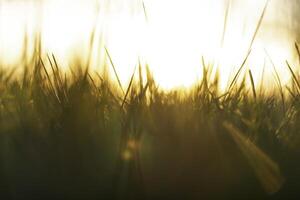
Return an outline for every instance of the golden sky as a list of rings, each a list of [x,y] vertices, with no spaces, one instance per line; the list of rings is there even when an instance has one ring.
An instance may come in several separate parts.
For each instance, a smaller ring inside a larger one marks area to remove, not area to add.
[[[245,57],[266,1],[258,0],[144,0],[147,18],[146,20],[142,0],[83,0],[6,1],[0,0],[0,54],[2,63],[14,63],[21,55],[25,31],[30,40],[37,30],[41,31],[44,52],[55,54],[64,65],[68,66],[68,60],[74,54],[84,55],[88,51],[91,32],[96,31],[97,36],[96,40],[97,46],[94,53],[95,57],[99,56],[99,48],[106,46],[109,51],[123,82],[127,82],[138,60],[149,64],[156,80],[164,88],[171,88],[179,86],[189,86],[201,77],[201,56],[208,63],[214,63],[214,67],[219,69],[224,88],[228,79],[237,69]],[[294,61],[294,56],[292,48],[296,39],[298,26],[293,9],[295,0],[291,0],[288,5],[285,0],[271,0],[268,7],[259,33],[254,43],[247,65],[252,71],[258,84],[261,79],[261,74],[265,65],[265,71],[272,80],[273,69],[265,52],[267,51],[284,79],[288,80],[286,69],[284,65],[285,60]],[[228,3],[230,2],[225,36],[223,43],[224,18]]]

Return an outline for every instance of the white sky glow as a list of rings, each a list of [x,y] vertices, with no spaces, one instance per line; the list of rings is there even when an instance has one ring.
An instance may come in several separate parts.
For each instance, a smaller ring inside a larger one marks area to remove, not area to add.
[[[94,30],[98,37],[94,40],[100,47],[105,45],[109,51],[123,83],[127,83],[139,58],[144,63],[148,63],[158,84],[163,88],[169,89],[175,87],[190,86],[201,77],[202,68],[201,61],[202,55],[207,63],[213,63],[219,70],[222,86],[224,88],[231,74],[232,75],[242,62],[246,54],[264,5],[265,1],[259,1],[247,0],[243,1],[231,0],[227,23],[226,32],[223,44],[221,43],[224,24],[224,18],[228,0],[144,0],[147,17],[146,21],[142,0],[117,0],[113,1],[103,0],[74,0],[14,1],[0,1],[0,56],[1,62],[12,63],[21,57],[25,31],[29,39],[33,37],[35,31],[41,31],[42,37],[42,45],[45,52],[54,53],[63,64],[68,66],[68,60],[74,54],[84,54],[88,51],[91,34]],[[294,39],[288,28],[282,26],[282,19],[274,18],[278,5],[271,3],[268,8],[260,31],[254,43],[247,65],[253,72],[257,84],[261,79],[261,73],[265,64],[265,72],[272,75],[273,69],[270,62],[266,57],[266,50],[277,66],[282,77],[288,77],[284,64],[285,60],[293,60],[292,48]],[[96,51],[92,54],[96,57],[101,54]]]

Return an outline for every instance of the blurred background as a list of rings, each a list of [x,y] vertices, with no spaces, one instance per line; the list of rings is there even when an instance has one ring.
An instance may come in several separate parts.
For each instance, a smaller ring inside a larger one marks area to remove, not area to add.
[[[87,56],[89,51],[93,50],[93,69],[99,70],[105,54],[103,47],[107,48],[119,73],[122,82],[128,82],[134,68],[138,61],[149,64],[156,80],[163,89],[185,86],[191,86],[197,79],[201,78],[201,58],[204,57],[205,62],[210,64],[221,71],[221,87],[225,87],[229,78],[236,72],[246,55],[263,11],[266,1],[258,0],[197,0],[72,0],[0,0],[0,58],[2,65],[10,66],[16,63],[22,56],[25,41],[28,52],[33,48],[32,44],[37,33],[40,34],[43,52],[55,55],[66,69],[73,57],[79,55],[83,58]],[[254,43],[247,64],[252,71],[255,79],[255,83],[260,84],[262,72],[267,74],[265,81],[272,88],[273,72],[272,62],[275,64],[284,82],[289,80],[288,72],[285,65],[286,60],[296,65],[294,42],[299,41],[299,0],[270,0]],[[90,47],[91,35],[95,36],[93,40],[94,46]]]

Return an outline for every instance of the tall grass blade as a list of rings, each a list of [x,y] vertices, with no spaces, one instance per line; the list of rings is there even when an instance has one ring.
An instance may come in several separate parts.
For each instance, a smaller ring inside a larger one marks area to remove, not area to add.
[[[251,40],[247,53],[247,54],[234,78],[231,83],[229,87],[229,91],[235,83],[235,82],[239,75],[243,67],[248,59],[249,55],[250,55],[253,44],[258,33],[259,29],[261,25],[267,8],[269,1],[270,0],[267,0],[264,7],[258,22],[254,33]]]
[[[297,43],[295,43],[295,47],[297,52],[297,54],[299,61],[299,65],[300,63],[300,52],[299,47]]]
[[[125,93],[123,89],[122,85],[117,72],[115,66],[111,57],[106,47],[104,47],[107,55],[111,64],[112,67],[118,83],[121,90],[124,95],[125,95]]]
[[[249,50],[252,49],[253,44],[257,35],[261,25],[267,9],[268,5],[270,0],[267,0],[264,7],[258,22],[253,36],[249,46]]]
[[[290,87],[286,86],[286,88],[288,92],[293,98],[294,99],[296,99],[296,96]]]
[[[285,111],[285,101],[283,89],[282,83],[278,72],[274,63],[271,57],[265,49],[265,52],[272,66],[275,73],[276,78],[278,87],[279,87],[280,93],[282,101],[282,104]]]
[[[45,73],[48,80],[48,82],[50,86],[52,92],[55,96],[59,102],[60,103],[61,103],[60,99],[57,94],[55,88],[52,83],[50,76],[42,59],[40,59],[40,61]]]
[[[298,79],[296,75],[292,69],[288,61],[286,61],[287,66],[290,71],[292,75],[293,79],[297,86],[297,89],[300,90],[300,84]]]
[[[121,108],[122,110],[125,103],[130,90],[132,85],[136,69],[136,67],[135,67],[128,86],[126,92],[126,93],[123,100],[121,106]]]
[[[243,62],[239,68],[233,79],[230,84],[228,91],[230,91],[236,82],[241,72],[241,71],[246,63],[250,55],[251,51],[250,49],[247,54],[243,61]]]
[[[249,68],[249,73],[251,84],[253,94],[255,101],[257,98],[257,97],[254,81],[253,76],[251,71]]]
[[[146,22],[148,22],[148,16],[145,4],[144,0],[142,0],[142,4],[144,15]]]
[[[139,67],[139,72],[138,70],[139,74],[139,81],[140,91],[142,91],[143,87],[143,79],[142,70],[142,66],[140,61],[140,59],[138,63]]]
[[[227,3],[227,4],[224,17],[223,28],[222,36],[221,41],[221,49],[224,45],[224,44],[227,28],[228,19],[230,8],[231,0],[228,0]]]

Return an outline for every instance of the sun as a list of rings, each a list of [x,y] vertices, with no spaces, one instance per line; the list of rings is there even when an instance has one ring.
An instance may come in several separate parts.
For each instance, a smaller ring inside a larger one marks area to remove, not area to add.
[[[179,87],[189,87],[202,77],[202,60],[216,70],[218,68],[221,81],[221,87],[225,88],[229,80],[243,61],[249,49],[249,43],[253,35],[265,1],[248,1],[239,2],[227,0],[143,0],[112,1],[108,2],[104,0],[72,1],[44,0],[43,4],[33,1],[1,2],[0,23],[1,60],[10,63],[20,59],[25,37],[32,38],[37,30],[41,32],[43,51],[49,53],[54,53],[64,66],[68,66],[68,60],[72,59],[72,54],[78,53],[84,58],[91,49],[90,42],[93,31],[97,36],[93,50],[93,59],[97,59],[105,47],[108,51],[121,81],[125,87],[138,63],[148,64],[159,87],[167,90]],[[286,60],[292,60],[292,55],[290,47],[281,35],[273,36],[279,27],[272,28],[276,21],[272,20],[274,14],[270,11],[266,13],[265,20],[251,50],[251,53],[245,67],[251,69],[255,77],[255,83],[259,84],[261,80],[261,72],[267,72],[272,79],[273,67],[270,63],[275,63],[283,77],[288,77],[286,72],[282,66]],[[95,62],[93,70],[99,70],[99,63]]]

